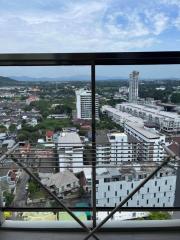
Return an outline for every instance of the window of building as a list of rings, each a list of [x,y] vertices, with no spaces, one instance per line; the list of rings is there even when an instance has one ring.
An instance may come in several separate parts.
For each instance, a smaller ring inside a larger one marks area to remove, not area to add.
[[[157,203],[159,203],[159,197],[157,200]]]
[[[104,182],[110,182],[110,178],[104,178]]]
[[[167,185],[167,180],[165,180],[165,185]]]
[[[157,186],[157,181],[155,181],[155,186]]]
[[[164,192],[164,196],[166,196],[166,192]]]
[[[117,191],[115,191],[115,196],[117,196]]]
[[[109,198],[107,198],[107,203],[109,203]]]
[[[144,199],[144,194],[142,194],[142,199]]]
[[[120,184],[120,189],[122,189],[122,184]]]
[[[147,193],[149,193],[149,186],[147,189]]]
[[[160,185],[158,188],[158,191],[160,191]]]
[[[106,199],[106,192],[104,192],[104,196]]]
[[[110,185],[108,185],[108,191],[110,191]]]

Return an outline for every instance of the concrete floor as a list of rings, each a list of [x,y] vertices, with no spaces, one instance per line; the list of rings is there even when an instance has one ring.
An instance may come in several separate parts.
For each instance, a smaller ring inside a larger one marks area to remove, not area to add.
[[[0,230],[0,240],[21,240],[19,239],[26,240],[78,240],[83,240],[87,234],[85,233],[76,232],[44,231],[35,231],[5,230]],[[151,231],[141,232],[137,232],[133,231],[131,232],[127,232],[111,233],[109,232],[99,233],[95,235],[98,236],[99,240],[117,240],[121,239],[126,240],[170,240],[168,239],[175,240],[179,240],[180,238],[180,231],[174,230],[175,231],[160,232],[162,231],[155,232]],[[95,238],[91,238],[89,239],[93,239]]]

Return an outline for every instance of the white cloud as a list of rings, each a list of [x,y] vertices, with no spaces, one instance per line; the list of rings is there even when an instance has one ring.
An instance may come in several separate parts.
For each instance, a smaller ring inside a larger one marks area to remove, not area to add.
[[[58,52],[113,51],[135,51],[150,48],[160,43],[159,35],[165,31],[169,26],[170,17],[165,12],[156,9],[148,8],[148,4],[142,4],[142,8],[129,6],[125,9],[120,5],[121,1],[115,0],[88,0],[66,1],[44,0],[37,3],[44,8],[35,9],[12,9],[12,11],[0,9],[1,18],[0,21],[0,52]],[[57,9],[49,7],[47,3],[51,4],[58,3]],[[119,3],[115,5],[114,2]]]

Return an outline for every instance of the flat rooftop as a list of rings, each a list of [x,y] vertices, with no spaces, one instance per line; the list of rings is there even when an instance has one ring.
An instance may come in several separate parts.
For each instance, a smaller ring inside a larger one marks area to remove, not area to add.
[[[178,113],[163,111],[159,109],[155,109],[142,105],[141,105],[134,103],[123,103],[121,104],[117,104],[119,105],[128,107],[128,106],[141,111],[145,111],[152,114],[160,116],[164,118],[167,118],[180,120],[180,115],[176,114]]]
[[[138,132],[139,134],[144,136],[145,137],[149,139],[157,139],[161,136],[163,135],[153,132],[152,132],[149,130],[144,128],[143,126],[137,125],[136,124],[127,122],[126,125]]]
[[[70,145],[74,144],[79,145],[77,146],[82,145],[82,142],[79,135],[77,134],[79,133],[73,132],[62,132],[60,136],[58,138],[58,144],[68,144],[66,145],[72,144]]]
[[[118,116],[122,119],[127,122],[132,122],[140,125],[144,125],[144,123],[142,119],[138,117],[135,117],[128,113],[124,112],[121,111],[108,105],[104,105],[106,106],[102,106],[108,111],[109,111],[114,114]]]

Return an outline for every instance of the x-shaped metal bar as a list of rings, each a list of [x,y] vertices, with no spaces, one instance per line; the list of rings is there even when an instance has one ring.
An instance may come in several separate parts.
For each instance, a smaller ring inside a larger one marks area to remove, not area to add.
[[[91,233],[91,230],[76,216],[69,208],[65,206],[57,196],[53,193],[40,181],[38,177],[37,177],[25,166],[17,159],[13,156],[13,154],[12,153],[11,158],[11,159],[22,169],[38,183],[47,193],[53,197],[53,198],[65,211],[77,222],[87,231],[85,232]],[[91,234],[91,236],[93,235],[93,237],[97,240],[99,240],[98,237],[93,234]]]

